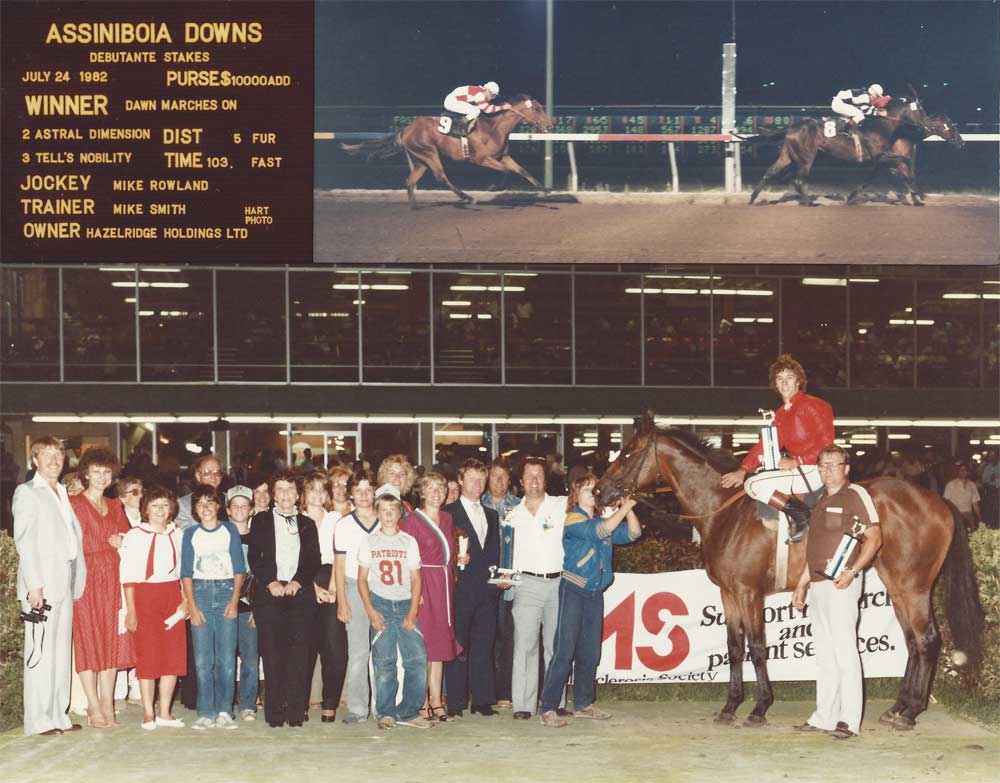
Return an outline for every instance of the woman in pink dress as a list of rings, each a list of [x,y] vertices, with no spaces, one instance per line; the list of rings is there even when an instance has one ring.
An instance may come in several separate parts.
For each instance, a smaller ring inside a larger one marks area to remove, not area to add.
[[[441,473],[431,472],[419,480],[418,487],[421,498],[421,507],[408,515],[401,523],[401,529],[416,539],[420,550],[422,587],[421,601],[418,616],[418,626],[426,644],[428,664],[428,693],[422,713],[423,717],[446,721],[446,710],[441,701],[443,662],[452,660],[462,651],[454,635],[454,583],[452,568],[455,562],[451,515],[441,509],[447,494],[447,480]]]
[[[73,638],[76,667],[88,701],[88,722],[91,727],[101,729],[117,726],[114,708],[114,688],[117,671],[131,668],[136,663],[132,637],[119,623],[119,614],[122,607],[122,590],[119,576],[121,536],[130,528],[121,501],[103,496],[120,464],[114,454],[105,448],[90,448],[81,458],[77,469],[85,491],[70,498],[70,503],[81,525],[87,574],[85,590],[73,607]]]

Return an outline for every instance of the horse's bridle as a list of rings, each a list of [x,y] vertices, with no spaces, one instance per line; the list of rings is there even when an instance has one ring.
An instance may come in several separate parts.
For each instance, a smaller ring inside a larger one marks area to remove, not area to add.
[[[521,118],[541,132],[545,132],[547,130],[541,123],[534,120],[516,109],[514,105],[511,105],[510,111]]]

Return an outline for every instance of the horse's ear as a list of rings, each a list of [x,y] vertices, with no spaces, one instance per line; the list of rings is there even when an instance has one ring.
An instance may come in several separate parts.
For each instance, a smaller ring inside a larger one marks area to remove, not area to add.
[[[655,429],[655,420],[654,415],[651,409],[647,409],[647,411],[640,417],[635,420],[635,424],[637,431],[643,434],[647,433]]]

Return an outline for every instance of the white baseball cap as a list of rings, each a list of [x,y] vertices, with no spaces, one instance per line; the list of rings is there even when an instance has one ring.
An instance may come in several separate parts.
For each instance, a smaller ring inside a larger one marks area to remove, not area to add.
[[[379,487],[375,493],[375,500],[376,502],[381,499],[387,497],[395,500],[401,502],[401,497],[399,489],[394,484],[386,483]]]

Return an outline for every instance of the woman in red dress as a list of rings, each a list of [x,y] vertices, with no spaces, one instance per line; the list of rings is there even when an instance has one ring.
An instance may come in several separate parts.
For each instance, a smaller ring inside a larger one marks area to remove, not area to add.
[[[453,532],[451,515],[447,512],[440,510],[447,493],[447,480],[441,473],[429,472],[419,480],[418,487],[422,503],[421,508],[412,512],[402,521],[400,528],[418,541],[421,561],[421,599],[418,616],[418,627],[425,640],[428,663],[428,694],[423,711],[423,717],[446,721],[446,710],[441,701],[441,690],[443,663],[454,659],[462,650],[454,635],[454,580],[451,574],[456,555],[452,551]]]
[[[76,665],[88,702],[88,722],[91,727],[101,729],[117,726],[114,708],[114,688],[117,671],[134,667],[134,649],[131,636],[119,623],[119,614],[122,607],[122,592],[119,576],[120,561],[117,549],[121,541],[120,535],[131,529],[120,500],[105,497],[104,492],[111,484],[119,464],[114,454],[105,448],[92,448],[83,453],[78,466],[78,473],[84,486],[83,492],[70,498],[70,503],[81,525],[87,577],[84,593],[74,604],[73,623],[73,639]]]

